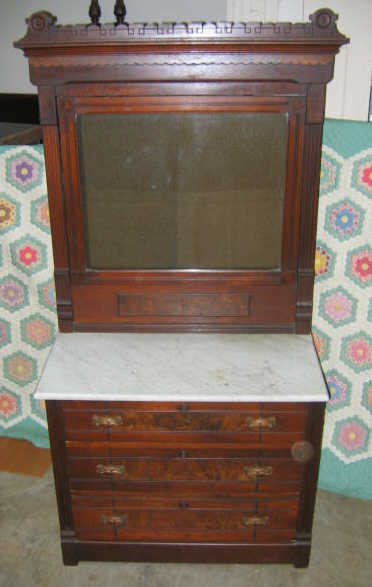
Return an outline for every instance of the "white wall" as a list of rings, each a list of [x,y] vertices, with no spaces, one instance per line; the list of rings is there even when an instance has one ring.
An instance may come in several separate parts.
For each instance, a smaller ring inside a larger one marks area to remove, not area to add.
[[[327,87],[326,117],[341,118],[367,121],[368,117],[368,109],[372,69],[372,0],[227,0],[227,9],[228,17],[234,20],[245,19],[260,20],[307,21],[310,14],[323,7],[327,7],[339,14],[338,26],[340,31],[352,39],[350,45],[342,47],[336,58],[334,79]]]
[[[372,0],[304,0],[304,8],[305,14],[310,14],[325,5],[339,14],[338,27],[340,31],[351,39],[350,45],[342,47],[336,59],[334,80],[327,86],[327,98],[326,117],[341,118],[366,121],[368,117],[368,110],[370,91],[372,68]]]
[[[45,9],[57,16],[59,24],[73,24],[81,22],[89,22],[88,13],[90,0],[0,0],[0,93],[7,92],[36,93],[36,88],[30,84],[28,71],[27,62],[21,51],[13,48],[12,43],[24,35],[26,31],[25,18],[34,12]],[[213,20],[224,20],[226,16],[226,0],[126,0],[128,21],[152,21]],[[110,22],[114,21],[113,12],[115,0],[100,0],[102,11],[102,21]]]
[[[279,21],[302,22],[303,18],[303,0],[227,0],[227,16],[229,20],[236,20],[265,21],[272,22]]]

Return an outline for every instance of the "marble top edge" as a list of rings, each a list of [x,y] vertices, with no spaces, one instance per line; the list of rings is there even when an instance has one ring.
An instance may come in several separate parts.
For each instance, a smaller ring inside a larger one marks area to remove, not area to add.
[[[35,396],[39,399],[102,401],[193,401],[234,402],[327,401],[328,394],[312,339],[310,335],[248,334],[186,334],[74,333],[59,335],[50,354]]]
[[[203,403],[207,402],[220,403],[282,403],[280,402],[293,403],[299,402],[303,403],[324,402],[329,402],[329,396],[327,392],[310,396],[286,395],[282,397],[274,396],[268,396],[248,395],[240,397],[235,397],[227,396],[223,397],[197,395],[199,397],[183,395],[171,396],[162,395],[161,397],[139,393],[137,397],[131,396],[126,397],[120,394],[100,395],[85,395],[79,392],[75,395],[62,393],[58,394],[46,393],[42,391],[35,391],[34,398],[42,401],[46,400],[69,401],[95,401],[130,402],[134,401],[153,402],[176,402]]]

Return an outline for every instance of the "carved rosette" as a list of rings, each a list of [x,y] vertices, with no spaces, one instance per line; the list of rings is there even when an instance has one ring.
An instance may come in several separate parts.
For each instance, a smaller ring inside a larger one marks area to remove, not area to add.
[[[315,29],[319,29],[322,31],[337,30],[336,23],[338,19],[338,14],[335,14],[332,10],[328,9],[320,9],[313,14],[309,18],[313,25]]]
[[[39,12],[33,13],[30,17],[26,19],[26,23],[30,29],[36,33],[44,32],[50,27],[54,25],[57,20],[57,18],[50,13],[46,11]]]

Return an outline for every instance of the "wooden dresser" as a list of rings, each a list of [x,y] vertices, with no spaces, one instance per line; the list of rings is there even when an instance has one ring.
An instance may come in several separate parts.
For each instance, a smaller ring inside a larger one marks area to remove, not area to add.
[[[235,562],[287,562],[306,567],[309,555],[324,406],[328,398],[310,335],[322,133],[326,86],[333,76],[335,54],[349,40],[336,29],[337,15],[327,9],[317,10],[306,23],[126,23],[124,2],[115,3],[116,24],[101,24],[98,2],[91,2],[91,25],[58,26],[54,15],[44,11],[30,15],[26,36],[15,44],[28,57],[31,80],[38,88],[45,152],[55,268],[57,308],[60,334],[36,396],[47,401],[65,564],[75,564],[80,560]]]
[[[179,562],[288,562],[302,567],[308,564],[326,391],[310,336],[280,335],[134,335],[60,335],[51,354],[37,394],[38,399],[46,399],[62,534],[62,545],[65,564],[75,564],[80,560],[168,561]]]

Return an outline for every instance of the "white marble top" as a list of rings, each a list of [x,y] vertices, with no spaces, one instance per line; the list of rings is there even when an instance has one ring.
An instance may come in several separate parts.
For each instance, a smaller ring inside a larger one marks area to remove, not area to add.
[[[310,335],[257,334],[137,334],[73,333],[69,334],[59,334],[49,357],[35,396],[39,399],[138,401],[296,401],[307,402],[328,400],[328,393]]]

